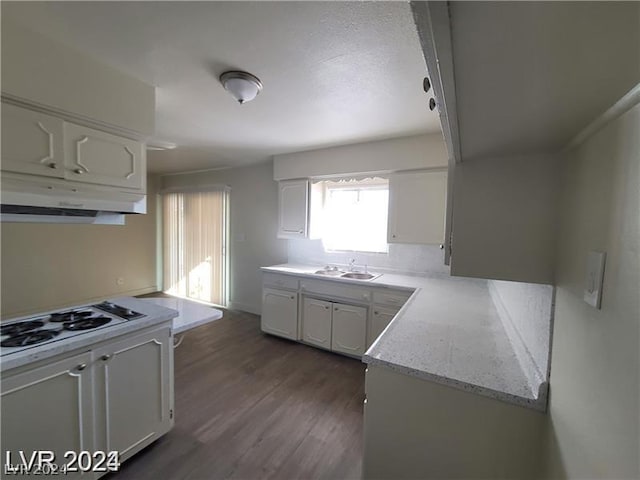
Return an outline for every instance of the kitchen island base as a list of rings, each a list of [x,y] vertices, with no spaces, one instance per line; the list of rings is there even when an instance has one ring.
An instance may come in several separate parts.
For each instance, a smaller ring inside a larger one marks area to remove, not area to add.
[[[541,435],[545,415],[535,410],[442,385],[394,371],[384,367],[368,365],[365,386],[363,479],[446,479],[495,478],[524,479],[537,478]]]

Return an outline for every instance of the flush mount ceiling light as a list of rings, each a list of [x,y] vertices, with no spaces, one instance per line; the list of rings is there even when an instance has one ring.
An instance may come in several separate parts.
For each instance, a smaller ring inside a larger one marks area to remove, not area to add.
[[[226,71],[220,77],[220,81],[226,90],[241,104],[252,100],[259,94],[262,89],[262,82],[256,77],[246,72],[238,71]]]

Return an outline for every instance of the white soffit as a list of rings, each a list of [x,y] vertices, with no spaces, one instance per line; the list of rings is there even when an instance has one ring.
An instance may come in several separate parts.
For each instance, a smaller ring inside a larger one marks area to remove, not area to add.
[[[565,146],[573,136],[613,104],[640,81],[640,2],[451,2],[452,34],[458,120],[463,160],[484,157],[557,150]]]
[[[2,16],[87,53],[104,62],[157,87],[156,140],[179,144],[175,151],[149,152],[149,170],[157,172],[182,171],[262,161],[272,155],[335,145],[439,131],[438,115],[428,110],[428,97],[421,89],[426,69],[409,5],[404,2],[8,2],[2,1]],[[218,75],[229,69],[245,70],[259,77],[265,86],[263,92],[252,102],[240,106],[219,84]]]

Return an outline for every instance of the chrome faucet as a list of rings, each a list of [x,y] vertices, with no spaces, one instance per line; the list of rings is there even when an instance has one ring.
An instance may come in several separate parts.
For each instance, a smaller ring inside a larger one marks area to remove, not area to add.
[[[354,272],[355,268],[354,265],[356,260],[352,258],[349,262],[349,270],[350,272]]]

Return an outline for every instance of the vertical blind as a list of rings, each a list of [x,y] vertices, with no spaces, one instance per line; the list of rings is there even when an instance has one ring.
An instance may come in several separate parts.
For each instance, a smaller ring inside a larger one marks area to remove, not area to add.
[[[226,251],[228,190],[219,189],[214,191],[171,192],[163,194],[163,229],[164,285],[166,293],[177,296],[226,306],[227,292],[226,279],[227,271]]]

